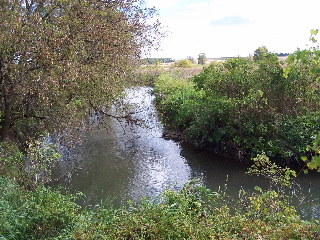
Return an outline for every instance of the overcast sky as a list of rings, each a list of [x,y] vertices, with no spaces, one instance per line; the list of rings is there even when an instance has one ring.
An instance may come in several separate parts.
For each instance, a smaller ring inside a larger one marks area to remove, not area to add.
[[[159,11],[160,21],[169,34],[162,42],[161,51],[151,52],[151,57],[171,57],[175,59],[182,59],[190,56],[197,57],[199,53],[206,53],[207,57],[221,57],[246,56],[253,54],[254,50],[261,46],[266,46],[269,51],[279,53],[292,52],[298,48],[306,48],[310,34],[310,29],[315,28],[320,28],[320,0],[146,0],[149,7],[156,7]]]

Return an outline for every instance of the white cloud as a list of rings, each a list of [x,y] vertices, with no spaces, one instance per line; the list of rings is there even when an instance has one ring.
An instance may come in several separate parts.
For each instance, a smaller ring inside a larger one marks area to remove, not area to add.
[[[320,1],[316,0],[267,0],[197,0],[193,0],[175,1],[171,0],[175,5],[164,9],[160,9],[160,21],[171,31],[171,35],[163,41],[162,52],[153,53],[154,56],[158,56],[178,58],[184,58],[190,55],[196,57],[198,53],[204,52],[210,57],[233,56],[247,56],[260,46],[266,45],[270,51],[279,52],[292,52],[299,47],[303,48],[308,42],[310,28],[320,28],[320,18],[317,11],[320,7]],[[161,15],[162,11],[166,13]],[[163,2],[159,0],[156,2]]]
[[[231,26],[247,24],[251,22],[250,20],[239,16],[228,16],[221,19],[213,21],[211,23],[212,26]]]

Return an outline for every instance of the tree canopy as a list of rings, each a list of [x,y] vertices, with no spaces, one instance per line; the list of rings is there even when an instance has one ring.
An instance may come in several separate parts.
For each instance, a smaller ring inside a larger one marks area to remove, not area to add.
[[[44,130],[62,129],[76,124],[76,120],[83,121],[76,116],[82,115],[83,110],[95,107],[107,106],[128,82],[128,76],[143,52],[154,46],[154,42],[159,36],[159,22],[149,20],[155,16],[155,9],[146,8],[141,0],[85,0],[81,1],[71,0],[2,0],[0,10],[0,132],[2,140],[13,134],[19,138]]]
[[[198,64],[204,65],[207,59],[206,54],[204,53],[200,53],[198,56]]]
[[[269,52],[266,46],[262,46],[258,48],[254,51],[254,60],[260,60],[268,54]]]

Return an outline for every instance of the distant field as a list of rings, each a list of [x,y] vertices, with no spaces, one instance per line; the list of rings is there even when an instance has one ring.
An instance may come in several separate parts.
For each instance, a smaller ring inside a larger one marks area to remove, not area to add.
[[[150,71],[151,69],[148,67],[155,68],[153,67],[157,68],[152,71],[163,72],[161,71],[176,70],[181,70],[184,77],[191,77],[198,74],[202,71],[203,67],[207,66],[215,62],[220,63],[218,62],[223,62],[229,59],[234,58],[232,57],[223,57],[219,58],[207,58],[207,60],[205,64],[204,65],[194,64],[192,68],[183,68],[173,67],[174,62],[165,63],[151,64],[145,64],[140,67],[145,68],[145,70]],[[282,56],[278,58],[282,61],[287,60],[288,56]]]

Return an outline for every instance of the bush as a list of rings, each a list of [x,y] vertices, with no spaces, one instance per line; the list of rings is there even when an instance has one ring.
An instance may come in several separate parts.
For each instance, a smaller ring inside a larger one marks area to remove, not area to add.
[[[25,182],[26,178],[26,175],[24,170],[25,164],[25,160],[24,156],[17,146],[16,144],[5,142],[1,142],[0,145],[0,175],[5,175],[11,178],[13,178],[17,180],[15,181],[21,182]]]
[[[192,61],[185,59],[181,60],[180,60],[174,63],[173,66],[173,67],[186,68],[192,68],[193,66],[193,65]]]
[[[264,191],[258,187],[254,193],[241,193],[241,198],[235,208],[228,206],[225,192],[220,190],[216,192],[209,190],[198,180],[193,180],[185,185],[181,190],[167,190],[158,200],[143,199],[138,203],[131,203],[128,208],[115,209],[111,210],[101,207],[83,217],[82,222],[71,234],[76,239],[95,239],[99,238],[106,239],[257,239],[261,238],[274,239],[314,239],[318,237],[319,226],[313,223],[300,220],[293,207],[288,204],[279,193],[273,190]]]
[[[131,202],[127,207],[114,208],[108,205],[95,207],[91,209],[85,209],[74,203],[75,196],[69,195],[64,195],[59,192],[41,186],[32,191],[27,190],[8,178],[1,176],[0,181],[0,238],[10,239],[260,239],[315,239],[319,236],[320,228],[318,224],[301,220],[293,207],[289,205],[287,196],[276,190],[263,190],[257,186],[253,193],[240,191],[240,198],[231,205],[230,200],[224,190],[213,191],[209,190],[198,180],[194,180],[188,183],[180,190],[168,189],[157,200],[142,199],[137,203]]]
[[[181,77],[179,71],[171,71],[169,72],[165,72],[160,75],[155,83],[155,88],[153,92],[155,93],[157,98],[156,101],[159,102],[166,99],[166,98],[172,94],[179,92],[183,92],[187,90],[188,89],[193,89],[194,84],[191,80],[187,79]]]
[[[58,191],[53,191],[42,186],[38,187],[33,191],[29,191],[18,185],[16,182],[5,177],[0,177],[0,210],[1,214],[0,223],[0,232],[5,239],[45,239],[56,236],[67,229],[71,229],[71,223],[76,221],[79,208],[79,206],[73,202],[74,196],[70,195],[63,195]]]
[[[281,64],[276,58],[267,58],[257,61],[241,58],[235,58],[216,66],[211,65],[203,70],[200,74],[193,77],[193,83],[189,80],[172,81],[169,76],[162,76],[156,83],[155,92],[157,96],[158,108],[169,123],[185,132],[193,143],[202,147],[209,147],[235,158],[244,159],[251,159],[263,151],[270,157],[280,159],[283,163],[300,161],[300,157],[305,153],[306,146],[312,142],[313,138],[320,130],[319,108],[320,104],[319,85],[315,84],[315,80],[307,66],[299,65],[292,67],[290,72],[285,78]]]
[[[51,178],[51,168],[54,163],[62,156],[57,153],[55,149],[54,144],[49,143],[46,138],[41,138],[38,140],[33,140],[29,142],[28,148],[24,150],[24,154],[18,147],[16,143],[10,142],[0,142],[0,174],[13,178],[19,183],[23,183],[25,186],[28,185],[28,187],[35,187],[41,183],[50,182]]]

